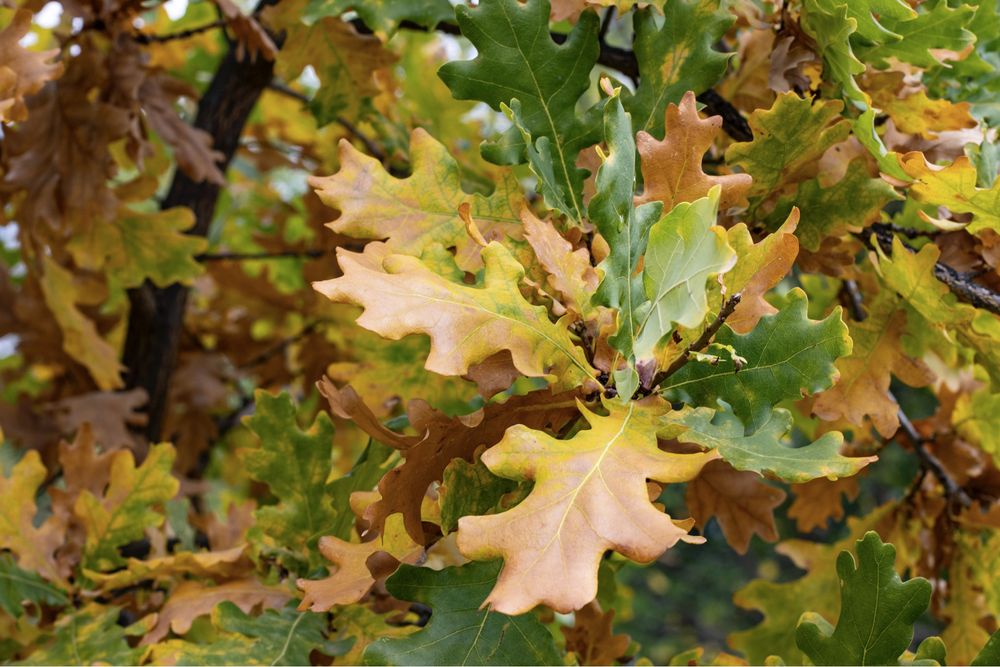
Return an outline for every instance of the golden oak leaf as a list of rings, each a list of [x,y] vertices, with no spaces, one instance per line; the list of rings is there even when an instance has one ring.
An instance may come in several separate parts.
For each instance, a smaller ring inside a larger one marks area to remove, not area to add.
[[[39,487],[46,478],[46,470],[37,451],[30,449],[12,469],[8,477],[0,476],[0,549],[8,549],[13,552],[20,567],[38,574],[54,582],[63,582],[64,578],[54,556],[56,549],[62,545],[65,524],[61,517],[53,515],[36,527],[35,522],[37,511],[35,499]]]
[[[198,552],[182,551],[163,557],[145,559],[129,558],[125,569],[106,574],[87,570],[87,576],[101,588],[107,591],[123,588],[142,581],[190,575],[201,578],[211,578],[217,580],[231,579],[252,569],[252,565],[246,555],[246,543],[226,550]]]
[[[445,147],[423,129],[416,128],[410,138],[412,175],[402,180],[388,173],[379,161],[360,152],[345,140],[341,140],[339,156],[340,170],[329,177],[312,177],[309,181],[324,204],[341,211],[340,217],[327,225],[333,231],[356,238],[384,239],[391,252],[420,256],[436,245],[456,250],[455,261],[462,270],[475,271],[482,267],[478,246],[469,235],[459,213],[461,204],[470,204],[469,213],[481,226],[480,231],[487,240],[514,239],[521,237],[520,209],[524,204],[523,192],[512,175],[501,179],[492,195],[468,194],[461,189],[461,175],[458,164]]]
[[[738,471],[724,461],[710,461],[693,481],[688,483],[686,493],[687,506],[698,525],[703,528],[713,516],[717,519],[727,542],[740,554],[746,554],[752,536],[757,533],[764,541],[773,542],[779,539],[772,512],[786,497],[785,492],[765,483],[760,475],[752,472]]]
[[[60,53],[59,48],[41,52],[34,52],[22,47],[20,41],[30,30],[32,19],[32,12],[26,9],[18,9],[9,23],[0,33],[0,122],[17,122],[25,120],[28,116],[28,110],[24,101],[25,97],[37,92],[44,86],[45,82],[59,77],[64,70],[61,62],[48,62]]]
[[[721,185],[720,209],[724,211],[735,206],[747,206],[747,193],[753,181],[748,174],[707,175],[702,170],[702,158],[711,146],[722,125],[722,118],[716,115],[703,120],[698,113],[693,92],[687,91],[679,105],[668,104],[665,114],[665,137],[661,142],[642,130],[636,136],[636,146],[641,157],[644,191],[637,201],[641,203],[658,200],[663,202],[665,213],[679,202],[691,202],[706,196],[713,186]]]
[[[889,390],[892,374],[910,386],[924,386],[934,379],[934,374],[922,361],[908,357],[903,351],[901,344],[906,322],[906,313],[892,292],[883,291],[872,303],[868,317],[862,322],[850,322],[849,327],[854,346],[851,355],[838,359],[836,363],[841,378],[832,388],[818,395],[812,409],[813,413],[825,420],[832,421],[843,418],[858,426],[863,426],[865,416],[869,417],[875,427],[883,437],[890,438],[898,429],[898,407]]]
[[[91,392],[65,398],[49,405],[56,422],[63,434],[69,435],[76,432],[85,424],[89,424],[92,429],[94,438],[107,449],[133,448],[137,443],[129,431],[129,427],[144,426],[147,422],[147,416],[138,410],[147,402],[147,393],[142,387],[123,392]]]
[[[927,139],[935,139],[938,132],[951,131],[974,128],[977,124],[970,112],[970,104],[966,102],[955,103],[944,99],[930,99],[922,86],[915,91],[904,90],[904,72],[888,71],[886,72],[872,72],[865,76],[866,90],[871,97],[873,105],[883,110],[892,120],[898,130],[908,134],[918,134]]]
[[[591,303],[591,297],[597,288],[600,278],[596,270],[592,265],[589,251],[585,248],[573,249],[572,244],[561,235],[551,221],[541,221],[529,209],[524,208],[521,215],[527,241],[531,246],[538,260],[549,275],[548,284],[561,295],[565,307],[576,316],[586,320],[590,318],[597,308]]]
[[[285,40],[277,55],[274,72],[285,81],[295,81],[306,67],[312,67],[321,84],[308,106],[321,125],[331,122],[339,116],[354,119],[358,117],[362,101],[380,93],[375,77],[376,71],[389,67],[398,59],[376,36],[360,34],[351,23],[334,16],[326,16],[309,25],[298,20],[301,13],[291,4],[266,8],[262,14],[265,24],[276,32],[285,31]]]
[[[830,519],[839,520],[845,515],[841,495],[850,500],[856,499],[860,491],[857,475],[830,480],[826,478],[819,478],[806,483],[793,485],[794,499],[788,510],[788,516],[796,521],[796,526],[800,532],[807,533],[816,528],[824,528]]]
[[[972,221],[965,229],[972,234],[985,229],[1000,231],[1000,179],[989,189],[977,187],[977,169],[966,156],[959,157],[946,167],[938,167],[930,164],[921,152],[910,152],[901,157],[901,164],[907,174],[917,180],[911,187],[911,191],[919,201],[946,207],[953,213],[968,213],[973,215]],[[935,221],[921,211],[919,215],[931,222]]]
[[[231,581],[210,587],[195,581],[184,581],[171,591],[166,602],[157,614],[156,622],[139,644],[143,646],[157,643],[171,632],[177,635],[184,635],[189,631],[197,618],[209,614],[217,604],[227,601],[233,603],[245,613],[249,613],[258,606],[262,609],[276,609],[281,607],[292,597],[286,589],[265,585],[255,578]]]
[[[799,242],[794,234],[799,220],[798,209],[793,208],[783,225],[776,231],[755,244],[745,224],[738,224],[728,230],[728,242],[737,255],[736,265],[722,278],[729,294],[741,293],[742,297],[734,312],[726,321],[727,325],[739,334],[750,333],[762,316],[776,313],[777,309],[763,298],[764,294],[782,280],[790,270],[798,254]]]
[[[618,658],[625,656],[631,641],[629,635],[614,635],[612,627],[615,609],[603,612],[598,603],[594,601],[574,613],[574,626],[561,626],[560,629],[566,640],[566,652],[575,652],[579,665],[614,665]]]
[[[384,533],[372,532],[372,538],[363,543],[351,543],[332,536],[324,536],[319,540],[320,553],[338,567],[330,577],[318,580],[299,579],[296,585],[305,592],[299,610],[328,611],[332,606],[351,604],[360,600],[367,594],[377,580],[394,572],[400,563],[416,564],[424,556],[424,549],[409,538],[405,531],[401,517],[394,515],[385,524]]]
[[[947,646],[949,662],[953,664],[970,664],[991,635],[980,625],[984,619],[996,613],[996,609],[991,609],[982,589],[984,584],[988,587],[994,587],[996,578],[983,582],[976,579],[974,561],[983,559],[983,554],[987,553],[988,546],[982,544],[979,535],[970,536],[959,533],[957,554],[950,566],[947,585],[948,597],[940,615],[949,621],[941,635]]]
[[[569,335],[566,322],[552,323],[544,307],[532,305],[522,297],[517,288],[524,274],[523,268],[503,245],[493,242],[481,250],[485,271],[484,287],[480,288],[453,283],[434,273],[413,256],[393,254],[385,243],[369,243],[362,254],[338,249],[338,261],[344,275],[335,279],[314,283],[314,287],[333,301],[361,305],[365,310],[356,323],[387,338],[397,340],[410,333],[428,334],[432,345],[424,368],[445,375],[466,375],[471,367],[504,350],[508,350],[518,371],[529,377],[543,377],[558,389],[599,388],[596,371]]]
[[[72,274],[57,263],[47,254],[42,257],[44,271],[40,282],[46,303],[62,332],[64,351],[87,369],[97,386],[105,392],[123,386],[120,374],[122,368],[119,362],[117,351],[99,333],[93,321],[86,317],[76,306],[81,297]]]
[[[496,585],[483,604],[510,615],[527,612],[540,603],[564,613],[583,607],[596,596],[598,567],[605,550],[612,549],[637,562],[650,562],[678,541],[701,542],[702,538],[688,536],[689,522],[676,522],[649,501],[646,479],[673,484],[693,479],[707,462],[719,457],[716,451],[679,455],[659,450],[656,435],[662,415],[670,408],[661,404],[616,403],[606,403],[607,417],[578,406],[591,428],[562,441],[545,433],[518,424],[508,429],[502,441],[484,453],[481,459],[494,474],[511,479],[535,481],[529,497],[512,509],[496,515],[462,517],[459,522],[458,545],[463,554],[479,561],[503,556],[505,563]]]

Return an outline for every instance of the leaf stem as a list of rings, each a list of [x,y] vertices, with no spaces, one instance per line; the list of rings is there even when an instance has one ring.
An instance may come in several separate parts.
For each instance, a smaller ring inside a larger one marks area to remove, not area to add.
[[[734,311],[741,301],[741,293],[736,293],[724,302],[717,316],[694,342],[689,345],[679,357],[665,370],[654,375],[648,390],[639,390],[645,395],[653,394],[662,382],[675,373],[689,361],[692,354],[705,348],[710,344],[712,339],[727,319]]]

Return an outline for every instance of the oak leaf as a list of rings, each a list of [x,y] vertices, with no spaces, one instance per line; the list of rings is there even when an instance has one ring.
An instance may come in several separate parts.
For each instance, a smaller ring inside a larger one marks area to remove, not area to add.
[[[125,568],[106,574],[87,570],[87,576],[96,586],[108,591],[128,587],[147,580],[161,580],[185,575],[218,580],[231,579],[250,570],[252,565],[246,556],[247,548],[245,543],[225,550],[200,552],[180,551],[167,556],[145,559],[129,558]]]
[[[54,553],[63,541],[65,523],[59,516],[51,516],[39,525],[35,525],[38,510],[35,499],[39,487],[46,478],[46,470],[37,451],[32,450],[25,453],[21,460],[12,467],[8,477],[0,476],[0,548],[12,551],[16,557],[18,565],[22,568],[39,574],[48,580],[61,584],[65,581],[63,572],[57,564]]]
[[[800,217],[797,209],[793,208],[781,227],[755,244],[746,225],[741,223],[728,229],[728,243],[737,256],[735,266],[722,277],[727,294],[741,294],[741,300],[726,322],[733,331],[742,334],[750,333],[762,316],[775,314],[778,310],[764,299],[764,294],[784,278],[790,270],[798,255],[799,242],[795,234]]]
[[[375,584],[377,578],[385,576],[395,570],[399,563],[417,563],[424,557],[424,548],[412,541],[406,533],[400,515],[393,515],[384,525],[384,532],[370,532],[368,541],[357,543],[348,542],[333,536],[323,536],[319,542],[319,548],[324,557],[338,567],[331,576],[320,580],[298,579],[297,585],[305,594],[299,606],[299,610],[328,611],[332,606],[350,604],[361,600]]]
[[[673,454],[658,450],[656,435],[665,407],[659,404],[606,403],[607,417],[578,406],[591,428],[562,441],[543,432],[519,425],[508,429],[503,440],[481,457],[493,473],[510,479],[535,481],[529,497],[512,509],[497,515],[462,518],[459,522],[458,545],[463,554],[478,561],[504,556],[505,564],[496,586],[484,603],[503,613],[518,614],[543,603],[563,613],[581,608],[596,596],[598,566],[605,550],[612,549],[635,561],[649,562],[680,540],[696,542],[701,540],[687,535],[688,524],[676,522],[653,506],[648,497],[646,479],[673,484],[692,479],[706,463],[718,457],[718,453]]]
[[[420,257],[437,245],[455,249],[455,261],[461,269],[473,272],[481,268],[480,248],[469,235],[459,213],[461,204],[469,204],[471,217],[480,225],[479,230],[487,240],[502,240],[506,243],[521,236],[520,210],[525,202],[520,186],[512,176],[502,178],[491,195],[468,194],[461,188],[461,175],[458,164],[445,147],[424,130],[417,127],[410,136],[411,175],[401,179],[389,174],[379,161],[360,152],[344,139],[339,144],[340,171],[330,176],[310,178],[309,182],[324,204],[340,211],[340,217],[326,225],[335,232],[362,239],[383,239],[391,252]]]
[[[549,35],[549,0],[499,0],[474,7],[457,7],[456,16],[463,35],[469,38],[478,51],[474,60],[447,62],[438,72],[456,99],[477,99],[499,112],[503,105],[509,105],[516,116],[514,125],[496,141],[484,143],[480,149],[486,159],[497,164],[520,164],[531,155],[526,148],[552,159],[532,160],[533,168],[546,167],[552,174],[553,189],[546,194],[547,203],[554,196],[559,202],[559,207],[578,223],[586,217],[581,192],[586,171],[576,168],[576,158],[582,149],[599,141],[599,130],[592,113],[581,118],[575,111],[576,103],[590,85],[590,73],[597,59],[599,48],[597,37],[599,20],[593,11],[584,12],[564,42],[557,45]],[[548,180],[543,173],[538,179],[543,182]]]
[[[94,322],[83,314],[76,305],[81,296],[75,283],[73,274],[58,264],[47,254],[41,259],[45,270],[40,281],[46,303],[62,332],[64,352],[87,368],[98,387],[104,391],[120,388],[124,385],[119,373],[122,369],[115,349],[99,332]]]
[[[525,240],[530,244],[539,262],[549,275],[548,284],[559,294],[566,309],[577,317],[586,321],[595,315],[595,308],[591,302],[591,296],[597,288],[600,278],[591,263],[591,256],[586,248],[573,249],[573,245],[562,236],[550,220],[541,221],[529,209],[525,208],[522,212],[521,217],[524,227]]]
[[[314,284],[315,288],[333,301],[361,305],[365,310],[356,323],[395,341],[410,333],[422,333],[431,337],[431,349],[424,368],[445,375],[466,375],[471,367],[504,350],[510,351],[514,366],[525,376],[545,378],[556,388],[598,388],[597,374],[570,336],[565,322],[551,323],[544,307],[531,305],[516,289],[525,271],[508,250],[494,241],[481,250],[485,269],[484,285],[480,288],[453,283],[435,274],[414,257],[395,254],[383,243],[369,243],[362,254],[338,250],[338,260],[344,276]]]
[[[255,579],[241,579],[214,586],[207,586],[194,581],[184,581],[172,590],[166,602],[157,614],[156,623],[143,638],[139,645],[148,645],[158,643],[171,632],[177,635],[185,635],[191,628],[193,623],[198,617],[209,614],[217,604],[227,601],[235,605],[246,614],[259,606],[264,609],[279,609],[292,597],[287,590],[266,585]]]
[[[580,665],[613,665],[627,653],[631,640],[629,636],[621,634],[615,635],[612,628],[615,610],[603,611],[596,600],[574,613],[574,624],[570,626],[561,626],[560,629],[566,641],[566,651],[575,653]]]
[[[753,199],[758,199],[772,192],[781,184],[802,180],[807,167],[816,161],[831,146],[846,138],[850,130],[850,124],[839,117],[844,104],[834,99],[815,103],[790,92],[778,96],[770,109],[754,111],[748,120],[754,136],[753,141],[733,144],[726,151],[726,163],[739,166],[754,178],[748,194]]]
[[[1000,231],[1000,179],[990,188],[977,187],[978,174],[974,165],[964,156],[956,159],[949,165],[942,167],[932,166],[921,152],[910,152],[901,157],[901,164],[907,174],[917,180],[910,188],[917,200],[945,207],[954,214],[972,214],[972,221],[964,228],[970,233],[976,233],[982,230]],[[921,217],[931,222],[935,220],[921,211]]]
[[[740,554],[746,554],[751,539],[754,534],[769,542],[777,541],[778,535],[774,520],[774,509],[782,503],[786,496],[785,492],[767,484],[755,473],[738,471],[724,461],[716,460],[706,465],[695,479],[688,483],[686,491],[686,504],[698,526],[703,529],[712,517],[716,518],[728,543]]]
[[[788,516],[795,520],[797,529],[806,534],[816,528],[824,528],[831,519],[835,521],[840,519],[845,515],[841,494],[848,501],[856,499],[860,491],[857,476],[850,476],[832,480],[820,478],[801,484],[796,484],[792,488],[794,498],[788,509]]]
[[[663,4],[660,12],[649,8],[637,10],[633,20],[634,32],[633,48],[638,64],[639,84],[634,94],[626,96],[625,106],[632,116],[635,130],[659,139],[664,136],[663,113],[668,104],[676,104],[683,97],[694,113],[694,96],[715,84],[725,72],[730,56],[715,48],[734,21],[731,13],[722,8],[717,0],[672,0]],[[701,154],[694,156],[700,166]],[[669,126],[665,132],[670,141]],[[665,202],[668,211],[671,203]]]
[[[815,321],[807,317],[807,296],[801,289],[796,288],[789,292],[787,304],[776,314],[763,317],[757,327],[747,334],[740,335],[724,324],[715,337],[716,343],[732,346],[737,354],[745,360],[738,368],[732,359],[723,359],[714,365],[690,361],[662,383],[663,389],[687,397],[697,405],[711,405],[720,398],[731,405],[735,414],[751,433],[768,421],[773,405],[786,398],[798,398],[805,394],[814,394],[829,388],[836,382],[838,375],[834,361],[851,353],[852,343],[838,305],[826,319]]]
[[[165,516],[156,508],[175,496],[180,484],[171,474],[175,453],[171,444],[163,443],[152,447],[142,464],[137,467],[130,451],[117,451],[112,459],[108,486],[100,497],[88,490],[82,490],[74,505],[74,514],[87,531],[83,559],[83,568],[104,571],[126,564],[119,552],[118,548],[143,536],[146,528],[161,525]]]
[[[925,386],[936,377],[922,361],[908,357],[902,349],[901,340],[906,326],[906,315],[895,296],[882,293],[873,301],[867,318],[861,322],[852,322],[849,327],[854,346],[850,356],[842,357],[836,364],[841,377],[836,385],[819,395],[813,405],[812,412],[825,420],[834,421],[843,418],[860,427],[864,425],[864,417],[868,416],[883,438],[893,437],[899,425],[898,414],[899,407],[890,392],[889,385],[893,375],[910,386]]]
[[[24,98],[37,92],[44,86],[45,82],[59,77],[64,70],[61,62],[48,62],[60,53],[58,48],[36,53],[22,47],[20,42],[30,31],[32,20],[32,12],[27,9],[18,9],[8,24],[0,33],[0,96],[0,122],[17,122],[25,120],[29,114]]]
[[[722,116],[713,116],[703,119],[699,115],[693,92],[687,91],[678,105],[672,103],[666,106],[664,123],[665,131],[664,140],[659,140],[644,130],[636,134],[636,146],[642,162],[643,192],[637,199],[641,203],[657,200],[663,202],[665,211],[669,211],[679,202],[692,202],[707,195],[714,185],[722,186],[718,205],[724,211],[736,206],[747,206],[746,195],[753,181],[748,174],[707,175],[702,169],[702,157],[711,147],[722,126]]]
[[[48,405],[61,431],[66,435],[76,433],[85,423],[90,425],[95,440],[109,450],[134,447],[136,443],[128,428],[147,425],[147,416],[139,410],[147,402],[147,393],[142,387],[122,392],[91,392],[64,398]]]

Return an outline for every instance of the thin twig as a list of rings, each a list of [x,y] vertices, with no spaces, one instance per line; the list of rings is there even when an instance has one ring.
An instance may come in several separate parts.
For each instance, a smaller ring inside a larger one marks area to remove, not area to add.
[[[343,127],[355,139],[363,144],[367,152],[373,157],[381,162],[385,162],[386,156],[383,150],[374,141],[347,119],[339,115],[334,117],[334,121]],[[278,81],[273,81],[269,84],[268,88],[273,91],[295,99],[306,105],[310,103],[310,99],[305,95]]]
[[[842,282],[842,290],[846,297],[847,304],[853,319],[857,322],[862,322],[867,318],[867,314],[864,310],[863,305],[863,298],[857,284],[854,280],[847,279]]]
[[[899,407],[898,414],[900,425],[910,441],[914,451],[921,461],[923,467],[929,470],[943,486],[947,497],[964,508],[970,508],[973,501],[965,491],[950,475],[937,457],[923,446],[929,441],[921,436],[903,410]]]
[[[195,256],[195,260],[200,262],[215,261],[238,261],[261,260],[295,258],[317,258],[328,254],[332,254],[333,251],[321,250],[292,250],[288,251],[266,252],[248,253],[250,252],[237,252],[205,253]]]
[[[652,394],[662,382],[675,373],[689,361],[692,354],[705,348],[710,344],[714,336],[740,303],[741,299],[741,293],[736,293],[727,300],[723,305],[715,319],[702,333],[667,369],[656,374],[651,381],[649,390],[645,394]]]
[[[226,26],[227,20],[218,20],[207,24],[172,33],[162,35],[143,33],[139,33],[133,36],[136,41],[142,44],[161,43],[189,38],[205,32]]]
[[[936,278],[946,285],[959,300],[996,314],[1000,316],[1000,294],[982,285],[975,283],[968,274],[964,274],[949,266],[940,262],[936,262],[934,268],[934,274]],[[870,227],[869,233],[864,232],[853,235],[870,249],[874,249],[869,239],[870,233],[874,232],[879,245],[884,252],[891,255],[893,242],[895,236],[891,227],[879,224],[875,224]],[[914,248],[903,242],[902,246],[911,252],[916,252]]]

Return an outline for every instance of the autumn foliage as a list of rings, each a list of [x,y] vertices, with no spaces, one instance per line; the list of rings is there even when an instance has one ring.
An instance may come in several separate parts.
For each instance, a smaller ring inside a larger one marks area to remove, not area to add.
[[[0,10],[0,662],[24,664],[739,664],[1000,664],[1000,416],[1000,111],[1000,19],[996,0],[485,0],[261,0],[257,6],[226,0],[6,2]]]

